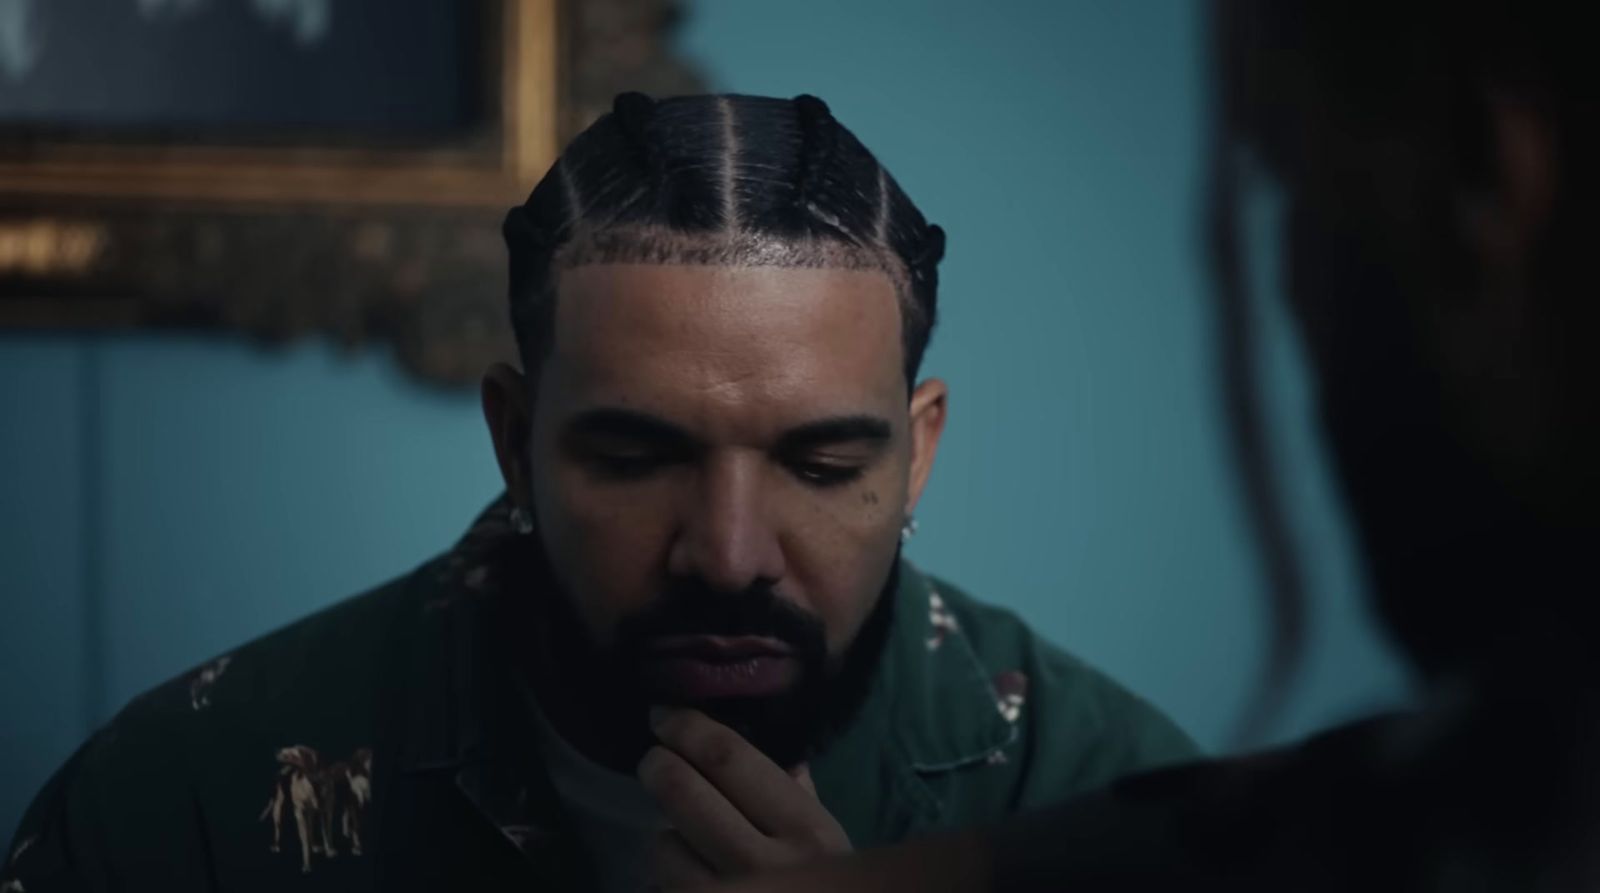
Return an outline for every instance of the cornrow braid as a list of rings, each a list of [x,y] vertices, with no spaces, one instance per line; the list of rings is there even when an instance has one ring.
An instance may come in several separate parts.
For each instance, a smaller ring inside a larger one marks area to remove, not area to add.
[[[911,272],[915,276],[926,276],[935,271],[944,257],[946,246],[946,235],[941,226],[929,225],[923,232],[920,251],[913,263]]]
[[[802,138],[799,166],[795,181],[794,202],[798,210],[807,214],[813,186],[819,186],[828,162],[836,147],[836,135],[835,122],[827,105],[817,97],[808,94],[796,97],[793,101],[801,128]]]
[[[636,92],[618,95],[610,112],[574,139],[525,203],[508,214],[503,230],[511,257],[511,315],[526,366],[538,365],[549,345],[558,272],[585,264],[623,261],[829,267],[882,270],[895,284],[901,307],[905,373],[908,385],[913,384],[936,320],[937,268],[946,248],[944,231],[928,222],[877,160],[817,97],[689,96],[657,101]]]
[[[612,114],[637,155],[640,165],[649,178],[651,185],[659,183],[662,178],[662,167],[661,160],[648,133],[650,123],[656,109],[656,102],[644,94],[637,92],[625,92],[614,98]]]

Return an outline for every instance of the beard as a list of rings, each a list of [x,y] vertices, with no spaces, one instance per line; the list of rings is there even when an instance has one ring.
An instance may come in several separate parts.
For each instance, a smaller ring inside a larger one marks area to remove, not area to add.
[[[515,537],[508,560],[522,569],[508,577],[519,581],[511,597],[523,619],[505,628],[524,643],[520,663],[550,721],[570,743],[598,763],[629,774],[655,740],[649,726],[649,710],[656,705],[695,708],[730,728],[778,765],[788,770],[810,759],[853,720],[869,694],[891,629],[899,574],[899,549],[874,605],[852,642],[837,657],[828,653],[824,623],[816,615],[779,596],[768,583],[759,583],[738,591],[718,589],[697,578],[674,578],[648,607],[619,621],[610,645],[601,646],[573,608],[573,596],[559,584],[534,536]],[[649,672],[651,643],[673,636],[764,637],[784,643],[800,667],[794,683],[774,695],[679,700],[663,692]],[[525,633],[532,623],[540,647],[528,654]]]

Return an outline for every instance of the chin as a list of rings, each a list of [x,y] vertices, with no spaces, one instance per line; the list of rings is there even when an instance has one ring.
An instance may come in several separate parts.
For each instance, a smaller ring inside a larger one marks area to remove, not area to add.
[[[792,694],[753,699],[731,699],[695,705],[700,710],[718,722],[730,728],[779,766],[790,770],[810,759],[820,748],[830,733],[824,712],[815,701],[805,704],[803,694]]]

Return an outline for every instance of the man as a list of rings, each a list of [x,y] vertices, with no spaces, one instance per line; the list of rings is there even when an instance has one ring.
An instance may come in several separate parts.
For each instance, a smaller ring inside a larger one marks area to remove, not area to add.
[[[814,98],[689,97],[662,102],[631,93],[570,146],[525,204],[508,214],[512,312],[526,374],[498,365],[485,376],[482,401],[507,490],[454,549],[405,578],[247,646],[139,699],[87,744],[49,785],[24,822],[7,875],[33,892],[57,880],[92,888],[205,889],[645,889],[740,875],[924,831],[990,820],[1192,754],[1190,742],[1149,706],[1033,635],[1010,614],[981,604],[899,559],[946,420],[946,385],[916,376],[934,319],[943,232],[928,223],[868,151]]]
[[[1589,173],[1600,142],[1600,70],[1578,12],[1557,4],[1490,2],[1451,5],[1351,3],[1346,0],[1218,0],[1214,5],[1221,90],[1215,228],[1231,370],[1250,352],[1236,209],[1245,161],[1270,174],[1282,190],[1286,295],[1315,367],[1322,420],[1372,577],[1375,610],[1413,664],[1427,692],[1420,710],[1333,729],[1298,748],[1139,776],[992,833],[927,842],[747,888],[753,890],[1068,890],[1105,889],[1590,891],[1600,887],[1600,675],[1594,609],[1600,499],[1600,301],[1595,300],[1593,251],[1598,190]],[[1234,379],[1242,454],[1262,456],[1248,375]]]

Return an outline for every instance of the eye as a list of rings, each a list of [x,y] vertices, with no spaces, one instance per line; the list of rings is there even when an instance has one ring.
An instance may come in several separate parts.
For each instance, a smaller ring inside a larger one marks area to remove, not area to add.
[[[583,457],[583,463],[597,476],[614,480],[628,481],[646,478],[667,464],[667,459],[657,454],[647,453],[614,453],[594,452]]]
[[[804,482],[819,488],[835,487],[850,483],[860,478],[864,470],[862,466],[818,461],[794,461],[789,464],[791,471]]]

